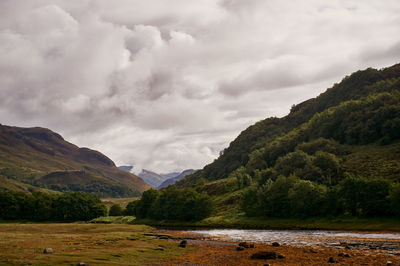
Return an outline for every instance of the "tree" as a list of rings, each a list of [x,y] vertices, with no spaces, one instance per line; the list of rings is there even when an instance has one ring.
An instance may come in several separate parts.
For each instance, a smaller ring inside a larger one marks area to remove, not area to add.
[[[290,216],[290,201],[288,197],[288,193],[289,191],[299,179],[292,175],[293,176],[286,177],[282,176],[278,177],[276,181],[267,182],[259,192],[260,202],[261,211],[263,215],[273,217],[286,217]]]
[[[344,209],[350,212],[354,216],[383,216],[389,214],[389,202],[388,198],[390,190],[390,185],[389,181],[380,179],[367,179],[359,177],[347,177],[340,183],[339,196],[343,199],[344,205]]]
[[[109,216],[121,216],[123,213],[123,211],[120,205],[119,204],[115,204],[113,205],[112,205],[109,211]]]
[[[395,215],[399,217],[400,217],[400,185],[399,183],[392,186],[388,199],[390,204],[391,212]]]
[[[152,206],[156,200],[159,194],[158,190],[153,189],[149,189],[149,190],[143,192],[141,200],[138,202],[135,208],[135,213],[138,218],[144,218],[149,217]]]
[[[338,183],[341,172],[341,170],[339,162],[335,155],[330,153],[319,151],[315,153],[315,157],[312,161],[312,165],[321,169],[321,172],[324,179],[319,181],[321,183],[329,185],[336,184]]]
[[[260,214],[259,201],[258,203],[257,188],[255,187],[250,187],[245,193],[244,191],[240,204],[241,209],[245,212],[246,216],[253,217],[251,216],[256,216]]]
[[[316,184],[310,181],[300,180],[290,189],[288,193],[288,197],[290,201],[290,209],[292,216],[304,218],[309,217],[321,215],[323,213],[325,201],[327,193],[327,188],[324,186]]]
[[[310,161],[310,157],[305,153],[303,151],[297,150],[297,151],[289,153],[284,156],[279,158],[276,163],[274,167],[275,170],[281,174],[285,176],[289,176],[289,175],[294,173],[298,169],[303,169]]]
[[[132,201],[127,204],[124,214],[130,216],[134,216],[136,215],[135,210],[137,205],[139,201],[140,200],[134,200],[136,201]]]

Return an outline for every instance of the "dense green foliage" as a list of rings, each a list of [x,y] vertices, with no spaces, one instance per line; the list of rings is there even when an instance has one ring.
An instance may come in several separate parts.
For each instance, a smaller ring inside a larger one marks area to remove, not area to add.
[[[113,204],[110,208],[109,212],[109,216],[119,216],[123,215],[124,212],[122,208],[119,204]]]
[[[45,188],[57,191],[64,192],[82,192],[93,193],[103,198],[108,197],[126,197],[139,196],[140,194],[136,191],[135,191],[124,185],[107,182],[101,181],[93,181],[86,184],[56,184],[48,185],[38,182],[34,182],[31,184],[38,187]]]
[[[213,203],[209,196],[197,192],[191,189],[178,189],[174,186],[170,186],[167,188],[160,191],[152,189],[145,191],[140,200],[128,204],[127,208],[127,212],[134,215],[138,218],[149,218],[159,220],[195,221],[201,220],[211,215],[213,208]],[[133,206],[133,214],[131,211]]]
[[[339,184],[330,187],[306,180],[302,180],[292,175],[288,177],[280,176],[273,182],[270,178],[263,186],[254,185],[245,192],[242,199],[241,206],[248,216],[285,217],[297,217],[302,218],[320,216],[328,216],[347,215],[368,217],[387,216],[400,216],[399,210],[400,196],[399,184],[394,184],[387,180],[346,177]]]
[[[193,187],[200,191],[208,193],[217,204],[218,214],[235,216],[243,211],[249,216],[276,217],[286,218],[291,217],[302,218],[322,216],[391,217],[400,216],[400,123],[400,63],[391,67],[380,70],[370,69],[356,72],[317,97],[293,106],[289,114],[282,118],[269,118],[259,122],[244,131],[223,151],[218,159],[203,169],[177,183],[178,187]]]
[[[9,220],[13,220],[20,219],[38,221],[86,221],[97,217],[106,215],[107,211],[106,207],[96,195],[81,193],[69,193],[57,195],[38,192],[31,194],[20,192],[8,191],[6,192],[0,192],[0,219]]]

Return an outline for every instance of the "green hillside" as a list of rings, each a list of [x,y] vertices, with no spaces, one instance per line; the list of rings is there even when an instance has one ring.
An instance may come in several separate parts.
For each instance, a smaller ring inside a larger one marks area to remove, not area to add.
[[[293,106],[289,114],[282,118],[273,117],[260,121],[243,131],[229,146],[217,160],[207,166],[202,170],[195,173],[180,183],[193,183],[202,178],[209,180],[215,180],[225,178],[236,169],[242,165],[246,165],[249,160],[251,152],[264,147],[269,143],[286,134],[292,130],[307,122],[316,114],[347,101],[360,99],[378,93],[399,91],[400,63],[391,67],[380,70],[370,68],[365,70],[356,72],[349,76],[344,78],[340,83],[335,85],[317,97]]]
[[[150,187],[143,180],[133,174],[122,171],[115,166],[114,162],[99,152],[84,148],[80,148],[66,141],[58,134],[43,128],[23,128],[0,125],[0,187],[4,190],[12,190],[33,191],[47,189],[58,191],[73,191],[92,192],[103,197],[137,196]]]
[[[224,151],[220,157],[200,171],[188,176],[177,183],[178,187],[192,187],[211,196],[216,204],[216,216],[230,217],[239,215],[277,217],[306,217],[336,215],[369,216],[388,216],[399,215],[400,201],[400,63],[391,67],[379,70],[369,68],[352,74],[317,97],[293,106],[289,114],[282,118],[267,118],[246,129]]]

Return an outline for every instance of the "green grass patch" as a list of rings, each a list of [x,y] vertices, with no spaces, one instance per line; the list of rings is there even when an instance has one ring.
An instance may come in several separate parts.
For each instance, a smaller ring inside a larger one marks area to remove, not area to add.
[[[106,216],[104,217],[99,217],[92,220],[89,222],[93,223],[112,224],[112,223],[117,224],[127,224],[132,223],[135,219],[135,217],[133,216]]]

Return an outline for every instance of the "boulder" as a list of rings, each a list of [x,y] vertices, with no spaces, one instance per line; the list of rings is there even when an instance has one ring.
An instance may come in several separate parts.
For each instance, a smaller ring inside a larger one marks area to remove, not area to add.
[[[276,259],[277,257],[277,253],[273,251],[262,251],[254,253],[251,257],[251,259]]]
[[[241,246],[237,246],[239,247],[236,247],[236,251],[243,251],[245,248]]]
[[[187,240],[182,240],[179,245],[179,247],[185,248],[187,244]]]
[[[340,257],[347,257],[347,258],[351,257],[350,254],[344,253],[342,252],[337,255]]]
[[[82,262],[80,262],[76,265],[79,266],[91,266],[89,264]]]
[[[53,249],[51,248],[45,248],[43,252],[45,254],[52,254],[53,253]]]
[[[328,260],[328,263],[337,263],[337,261],[332,257],[331,256]]]
[[[278,242],[274,242],[273,241],[272,246],[277,247],[281,246],[280,245]]]
[[[239,246],[245,248],[249,248],[249,244],[245,242],[241,242],[240,241]]]

